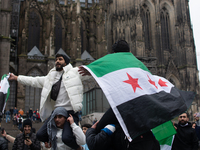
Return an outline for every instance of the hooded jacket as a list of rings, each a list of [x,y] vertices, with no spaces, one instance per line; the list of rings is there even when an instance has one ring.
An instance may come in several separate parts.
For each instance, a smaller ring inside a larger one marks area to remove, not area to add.
[[[55,68],[51,69],[47,75],[48,76],[35,77],[25,76],[19,75],[17,81],[21,83],[22,84],[38,88],[42,88],[40,104],[40,116],[42,120],[42,121],[49,117],[54,108],[55,101],[51,100],[50,99],[50,94],[51,90],[55,77],[56,68],[54,67]],[[73,108],[73,111],[76,112],[80,111],[82,108],[83,93],[83,89],[82,80],[84,80],[88,79],[88,77],[80,75],[77,67],[73,68],[71,64],[69,64],[64,67],[63,68],[64,72],[62,77],[62,81],[68,94],[70,101],[71,104]]]

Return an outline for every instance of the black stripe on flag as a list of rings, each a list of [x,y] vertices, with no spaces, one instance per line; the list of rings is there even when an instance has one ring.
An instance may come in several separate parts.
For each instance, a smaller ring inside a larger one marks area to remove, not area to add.
[[[171,93],[167,93],[163,91],[160,92],[155,94],[149,95],[144,95],[135,99],[129,101],[118,106],[117,107],[125,123],[129,133],[132,139],[153,128],[172,119],[173,119],[187,110],[190,106],[193,100],[195,95],[194,92],[182,91],[176,88],[172,88]]]
[[[7,94],[5,94],[1,92],[0,93],[0,114],[1,114],[4,106]]]

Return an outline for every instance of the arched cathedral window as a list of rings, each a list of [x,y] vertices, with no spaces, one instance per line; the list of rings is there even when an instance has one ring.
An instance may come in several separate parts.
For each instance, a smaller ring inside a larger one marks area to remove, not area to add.
[[[150,17],[150,13],[149,9],[145,3],[143,6],[142,4],[141,11],[141,16],[143,24],[143,28],[145,43],[145,49],[146,49],[150,50],[151,48],[151,28]]]
[[[29,53],[31,49],[35,46],[39,49],[40,47],[39,48],[40,40],[40,22],[39,17],[33,10],[31,13],[30,11],[29,24],[28,40],[28,51]]]
[[[169,50],[170,48],[170,25],[169,14],[166,8],[164,7],[161,12],[160,18],[161,24],[161,35],[162,49],[165,50]]]
[[[55,55],[57,53],[60,48],[62,48],[62,28],[61,19],[56,13],[55,18],[55,42],[54,40],[55,44]]]

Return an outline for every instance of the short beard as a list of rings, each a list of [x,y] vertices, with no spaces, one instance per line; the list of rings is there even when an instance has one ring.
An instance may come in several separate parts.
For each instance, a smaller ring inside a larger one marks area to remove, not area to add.
[[[60,65],[62,66],[58,67],[56,65],[56,71],[62,71],[64,66],[66,65],[62,64]]]
[[[183,121],[182,123],[181,121],[179,122],[181,125],[185,125],[187,122],[188,121]]]

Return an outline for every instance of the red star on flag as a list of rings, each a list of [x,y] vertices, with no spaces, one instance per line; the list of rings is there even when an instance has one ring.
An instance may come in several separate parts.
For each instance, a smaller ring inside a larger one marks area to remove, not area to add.
[[[168,82],[163,81],[160,79],[159,79],[158,83],[161,87],[165,87],[163,86],[169,87],[165,84]]]
[[[158,89],[158,88],[155,83],[155,82],[151,80],[149,76],[147,75],[149,79],[149,81],[148,79],[149,83],[153,85]]]
[[[129,79],[130,80],[122,81],[129,84],[131,84],[132,87],[135,93],[136,89],[137,88],[143,89],[139,86],[138,82],[138,78],[132,78],[127,72],[127,75]]]

